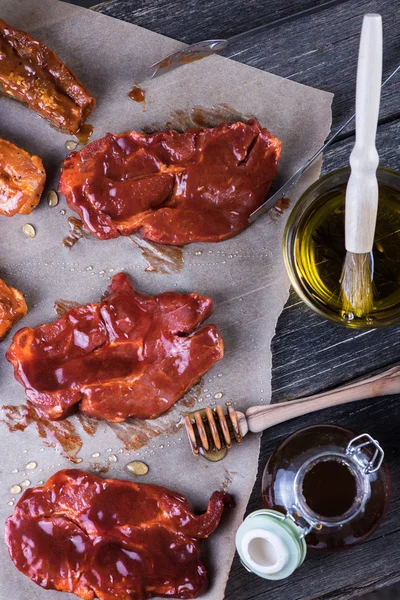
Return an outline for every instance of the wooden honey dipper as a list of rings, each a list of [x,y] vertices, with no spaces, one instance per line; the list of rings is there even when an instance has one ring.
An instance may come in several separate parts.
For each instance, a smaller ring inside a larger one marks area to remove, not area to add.
[[[247,409],[245,413],[237,411],[228,402],[226,415],[222,406],[218,406],[214,409],[208,408],[186,414],[184,418],[186,430],[193,453],[197,457],[200,453],[206,458],[214,461],[221,460],[232,446],[233,439],[239,444],[248,432],[260,432],[275,425],[306,414],[327,408],[369,398],[396,394],[400,393],[400,365],[372,377],[347,384],[323,393],[286,402],[274,404],[254,406]]]

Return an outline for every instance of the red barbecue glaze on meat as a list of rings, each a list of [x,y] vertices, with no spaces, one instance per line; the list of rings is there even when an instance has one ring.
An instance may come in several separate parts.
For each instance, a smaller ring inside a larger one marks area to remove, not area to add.
[[[223,343],[216,325],[198,326],[212,314],[213,302],[209,297],[171,292],[163,293],[153,297],[143,295],[136,291],[125,274],[121,273],[113,277],[108,296],[100,303],[81,306],[70,311],[56,321],[33,328],[23,328],[16,333],[7,354],[8,360],[13,364],[15,377],[25,388],[27,397],[47,419],[63,418],[78,409],[89,416],[116,422],[132,417],[141,419],[154,418],[165,412],[211,368],[223,355]]]
[[[25,103],[43,117],[47,119],[57,127],[72,134],[76,134],[95,107],[95,100],[71,70],[57,57],[55,53],[44,44],[27,33],[13,28],[0,18],[0,89],[6,94]]]
[[[163,244],[182,245],[193,242],[218,242],[234,236],[247,227],[250,214],[264,202],[276,173],[281,143],[255,121],[224,124],[212,129],[191,129],[182,134],[169,130],[149,135],[141,134],[134,131],[116,135],[111,134],[90,144],[82,150],[72,154],[65,160],[58,190],[65,194],[69,207],[79,214],[88,230],[100,239],[109,239],[139,231],[144,238]]]
[[[6,140],[0,139],[0,214],[10,217],[17,213],[24,214],[30,214],[34,208],[38,205],[42,194],[46,179],[46,174],[41,159],[36,155],[31,156],[29,153]]]
[[[207,575],[201,556],[199,539],[208,537],[218,526],[224,506],[233,505],[229,494],[217,491],[212,494],[206,512],[200,516],[195,515],[184,497],[163,487],[110,479],[102,479],[79,470],[62,470],[51,477],[43,487],[27,489],[16,505],[14,513],[6,522],[5,539],[12,559],[16,567],[33,581],[44,588],[73,593],[84,600],[143,600],[156,596],[187,599],[198,597],[207,588]]]
[[[28,312],[28,308],[23,295],[20,291],[15,288],[8,286],[4,280],[0,279],[0,340],[2,340],[13,325],[25,316]]]

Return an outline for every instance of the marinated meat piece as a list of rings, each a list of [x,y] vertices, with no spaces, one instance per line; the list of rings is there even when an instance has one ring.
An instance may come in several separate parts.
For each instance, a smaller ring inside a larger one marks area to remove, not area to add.
[[[281,146],[279,141],[254,121],[220,125],[213,129],[191,129],[182,134],[171,130],[148,135],[141,134],[134,131],[116,135],[108,134],[103,138],[95,141],[79,152],[70,154],[64,163],[58,190],[66,196],[68,206],[79,214],[88,230],[100,239],[107,239],[140,231],[143,237],[162,244],[181,245],[193,242],[217,242],[234,236],[247,227],[250,214],[264,202],[275,175]]]
[[[23,328],[16,333],[7,354],[8,360],[13,364],[15,377],[25,387],[27,397],[47,419],[59,419],[78,409],[86,415],[115,422],[121,421],[131,416],[139,419],[154,418],[165,412],[211,368],[223,355],[223,343],[216,325],[198,327],[213,311],[213,301],[204,295],[167,292],[153,297],[145,296],[136,291],[125,274],[121,273],[114,277],[109,288],[110,293],[100,304],[90,304],[73,309],[54,322],[33,328]]]
[[[196,598],[207,588],[207,572],[202,562],[199,539],[206,538],[218,527],[224,506],[233,506],[232,498],[228,494],[217,491],[213,493],[204,514],[196,516],[184,497],[163,487],[110,479],[102,479],[79,470],[62,470],[51,477],[43,487],[27,489],[16,505],[14,513],[6,522],[5,539],[13,562],[21,572],[41,587],[72,593],[86,600],[144,600],[151,597]]]
[[[0,340],[3,339],[6,334],[13,325],[26,315],[28,309],[26,303],[22,294],[16,289],[8,286],[4,281],[0,279]]]
[[[47,46],[27,33],[14,29],[0,19],[0,87],[7,94],[25,103],[43,117],[52,122],[55,126],[72,134],[76,133],[95,107],[95,100],[74,74]]]
[[[0,214],[8,216],[12,216],[17,213],[28,214],[38,205],[45,184],[46,174],[41,159],[37,156],[32,156],[22,149],[5,140],[0,139]]]

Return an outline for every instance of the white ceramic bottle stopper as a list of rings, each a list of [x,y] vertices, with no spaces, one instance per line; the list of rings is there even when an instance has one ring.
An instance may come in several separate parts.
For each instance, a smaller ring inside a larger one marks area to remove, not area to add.
[[[263,509],[250,514],[240,526],[236,535],[236,547],[242,563],[246,569],[265,579],[283,579],[289,577],[304,561],[306,554],[306,544],[304,538],[305,531],[301,527],[297,526],[293,520],[275,510]]]

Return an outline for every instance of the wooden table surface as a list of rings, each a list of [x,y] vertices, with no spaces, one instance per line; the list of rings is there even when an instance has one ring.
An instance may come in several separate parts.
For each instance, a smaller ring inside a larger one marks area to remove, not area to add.
[[[383,15],[384,37],[384,77],[400,63],[400,10],[398,0],[339,0],[327,2],[311,0],[112,0],[96,5],[95,10],[136,24],[187,43],[215,37],[224,38],[283,17],[291,17],[283,23],[237,43],[224,51],[223,55],[247,64],[308,85],[334,92],[333,113],[333,130],[353,112],[357,53],[362,15],[369,12],[378,12]],[[305,565],[287,581],[269,582],[247,573],[235,557],[226,592],[227,600],[334,600],[354,598],[400,580],[400,465],[398,442],[400,431],[400,395],[327,410],[278,426],[264,433],[260,461],[261,472],[268,456],[283,438],[298,428],[317,423],[333,423],[371,434],[381,442],[392,474],[393,495],[387,518],[372,537],[359,547],[344,553],[308,556]],[[377,330],[358,332],[344,329],[318,317],[292,292],[279,320],[273,344],[273,403],[318,392],[397,364],[400,358],[400,326]],[[377,141],[381,164],[400,170],[400,75],[383,90]],[[323,173],[347,165],[354,138],[351,128],[324,154]],[[247,510],[251,511],[261,507],[260,473]],[[93,6],[92,0],[73,0],[76,5]]]

